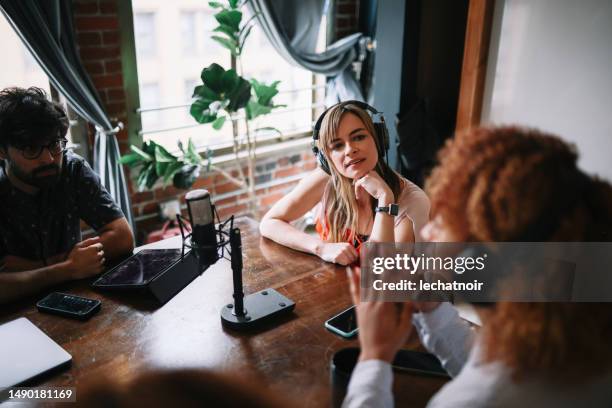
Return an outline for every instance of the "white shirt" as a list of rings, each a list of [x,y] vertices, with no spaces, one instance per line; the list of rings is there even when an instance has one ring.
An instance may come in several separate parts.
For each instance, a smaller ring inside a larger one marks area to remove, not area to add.
[[[445,385],[428,403],[428,407],[440,408],[521,407],[612,407],[612,374],[574,386],[549,382],[541,378],[533,378],[517,383],[512,381],[509,369],[501,363],[483,363],[479,361],[480,349],[474,332],[465,321],[460,318],[455,308],[448,303],[444,303],[430,313],[415,314],[413,322],[425,347],[439,358],[453,380]],[[389,363],[378,360],[368,360],[358,363],[353,372],[349,385],[347,395],[343,403],[344,408],[393,407],[392,384],[392,370]]]

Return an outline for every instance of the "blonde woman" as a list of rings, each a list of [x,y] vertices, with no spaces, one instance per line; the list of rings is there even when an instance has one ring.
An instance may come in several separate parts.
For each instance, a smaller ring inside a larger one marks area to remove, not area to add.
[[[419,236],[419,230],[428,221],[429,200],[421,189],[392,170],[384,159],[386,152],[386,131],[383,121],[374,123],[368,112],[378,115],[376,110],[363,102],[347,101],[333,106],[324,112],[317,122],[313,135],[315,146],[314,150],[319,159],[321,166],[299,182],[296,188],[274,205],[263,218],[259,228],[262,235],[290,248],[316,255],[328,262],[346,265],[356,262],[361,244],[367,240],[375,242],[414,242]],[[317,205],[317,225],[318,237],[299,231],[290,224]]]

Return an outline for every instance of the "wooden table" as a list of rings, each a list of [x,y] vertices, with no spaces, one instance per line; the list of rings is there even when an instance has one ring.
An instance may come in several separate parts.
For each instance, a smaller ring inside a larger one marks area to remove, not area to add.
[[[221,371],[238,372],[267,384],[269,388],[308,407],[324,407],[330,405],[332,395],[330,381],[329,364],[334,352],[345,347],[358,345],[357,341],[345,340],[327,331],[323,325],[326,320],[351,304],[345,268],[324,262],[316,257],[288,249],[259,236],[257,221],[242,217],[236,222],[242,233],[244,265],[243,277],[246,294],[272,286],[297,304],[292,316],[283,320],[282,324],[254,333],[239,333],[223,330],[220,319],[220,309],[232,300],[232,281],[229,261],[221,260],[211,267],[162,307],[156,308],[129,293],[96,292],[91,289],[88,281],[71,282],[53,289],[102,300],[102,310],[88,321],[82,322],[37,312],[35,303],[41,296],[2,306],[0,313],[0,323],[24,316],[45,332],[73,356],[73,363],[70,369],[49,379],[41,385],[78,387],[83,381],[105,375],[126,379],[146,369],[206,368]],[[433,393],[443,385],[445,380],[406,374],[396,377],[397,406],[423,406]],[[418,347],[418,340],[413,339],[407,347]]]

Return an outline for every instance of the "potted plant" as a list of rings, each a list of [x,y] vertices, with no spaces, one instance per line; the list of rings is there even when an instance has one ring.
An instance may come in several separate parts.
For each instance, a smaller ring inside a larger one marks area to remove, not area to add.
[[[139,190],[150,189],[160,177],[166,183],[172,182],[177,188],[189,188],[198,176],[202,167],[220,172],[238,187],[247,190],[251,206],[255,199],[254,172],[256,157],[256,135],[263,130],[279,132],[271,127],[253,128],[253,120],[283,106],[274,104],[273,99],[278,93],[278,81],[267,84],[254,78],[245,78],[241,57],[247,39],[255,22],[253,16],[244,23],[242,9],[246,0],[228,0],[227,3],[212,1],[208,4],[217,10],[214,16],[218,25],[213,31],[212,39],[228,50],[231,56],[232,67],[226,70],[221,65],[214,63],[202,69],[201,76],[202,84],[195,87],[193,94],[193,102],[190,108],[190,114],[200,124],[210,123],[213,129],[220,130],[228,121],[232,127],[232,141],[238,176],[234,177],[228,172],[216,167],[210,163],[211,154],[208,150],[206,160],[199,155],[190,139],[186,149],[179,143],[180,156],[176,156],[152,141],[145,142],[142,147],[131,146],[131,152],[122,157],[121,162],[131,167],[140,167],[137,183]],[[243,171],[240,158],[242,152],[246,152],[247,174]],[[244,125],[245,133],[239,135],[238,124],[241,120]]]

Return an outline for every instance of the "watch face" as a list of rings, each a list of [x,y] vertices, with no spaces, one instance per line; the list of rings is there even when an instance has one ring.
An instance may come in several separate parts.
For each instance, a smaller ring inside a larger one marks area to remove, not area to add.
[[[396,204],[390,204],[389,209],[389,214],[393,216],[397,216],[399,213],[399,206]]]

